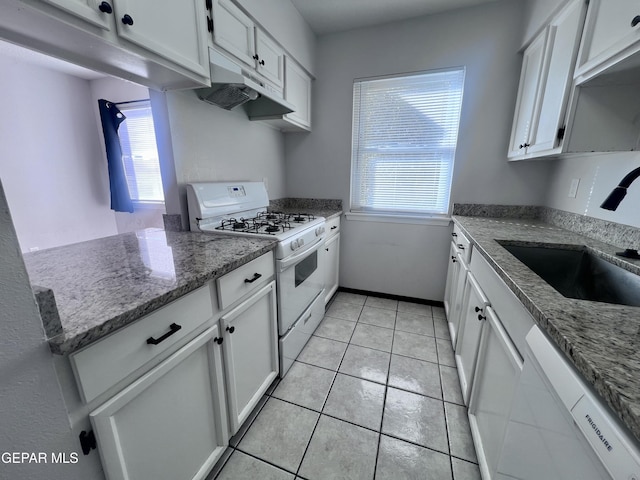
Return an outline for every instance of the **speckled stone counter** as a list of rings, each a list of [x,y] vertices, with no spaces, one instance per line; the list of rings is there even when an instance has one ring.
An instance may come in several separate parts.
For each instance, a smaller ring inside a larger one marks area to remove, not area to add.
[[[341,200],[314,199],[306,198],[286,198],[270,201],[270,210],[288,213],[308,213],[318,217],[323,217],[328,220],[335,217],[339,216],[343,213]]]
[[[640,307],[635,307],[566,298],[549,285],[508,252],[495,240],[505,240],[515,243],[538,243],[564,245],[586,245],[593,253],[640,275],[640,261],[628,261],[614,255],[619,248],[534,219],[485,218],[476,217],[454,216],[454,222],[459,225],[473,243],[472,255],[480,254],[485,258],[533,316],[538,325],[545,331],[576,368],[629,428],[636,438],[640,441]]]
[[[24,260],[37,298],[51,350],[57,354],[68,354],[133,321],[275,248],[276,242],[270,239],[185,232],[168,232],[158,229],[148,229],[139,231],[26,254]]]

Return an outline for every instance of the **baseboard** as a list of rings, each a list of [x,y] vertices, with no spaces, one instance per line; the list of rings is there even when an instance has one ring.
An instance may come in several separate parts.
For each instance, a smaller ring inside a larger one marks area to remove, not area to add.
[[[356,294],[379,297],[384,298],[395,300],[415,303],[433,306],[440,307],[444,308],[444,303],[441,301],[436,301],[396,295],[370,291],[348,288],[339,286],[337,292],[353,293]]]

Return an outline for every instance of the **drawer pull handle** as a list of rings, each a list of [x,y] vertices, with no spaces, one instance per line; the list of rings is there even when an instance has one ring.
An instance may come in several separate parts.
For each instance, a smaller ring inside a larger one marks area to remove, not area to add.
[[[331,227],[331,230],[337,229],[338,227],[334,225],[334,226]]]
[[[476,313],[481,312],[482,312],[482,309],[480,307],[476,306],[475,306],[474,310]]]
[[[483,314],[478,314],[478,317],[477,317],[479,321],[486,320],[486,316],[481,315]]]
[[[183,327],[175,323],[172,323],[169,328],[170,328],[169,332],[168,332],[162,336],[157,339],[153,338],[154,337],[150,337],[146,340],[146,344],[157,345],[168,338],[169,337],[179,331],[179,330]]]
[[[457,244],[457,246],[460,250],[464,250],[464,245],[462,244]]]
[[[245,279],[244,282],[247,283],[252,283],[256,281],[257,280],[262,277],[262,275],[258,273],[254,273],[254,276],[250,279]]]
[[[631,24],[632,27],[636,27],[640,22],[640,15],[637,15],[632,19]]]
[[[235,327],[233,326],[228,326],[226,327],[226,331],[227,331],[231,334],[233,334],[235,330]]]
[[[452,235],[452,237],[457,237],[457,233],[454,232],[450,235]]]
[[[220,337],[216,337],[212,340],[219,345],[221,345],[223,342],[223,338]]]

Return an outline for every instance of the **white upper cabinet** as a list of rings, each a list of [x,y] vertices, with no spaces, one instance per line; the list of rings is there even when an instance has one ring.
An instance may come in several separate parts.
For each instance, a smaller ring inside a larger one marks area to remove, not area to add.
[[[542,74],[544,53],[548,35],[548,29],[545,29],[531,44],[524,52],[515,113],[509,151],[509,158],[524,155],[530,145],[529,140],[531,133],[536,104],[536,100]]]
[[[285,65],[285,100],[294,105],[296,110],[292,113],[288,114],[283,118],[293,124],[292,127],[299,127],[303,130],[311,131],[311,92],[312,78],[292,59],[286,56]]]
[[[272,83],[278,87],[282,87],[284,83],[284,65],[285,59],[284,50],[276,43],[271,39],[260,29],[256,29],[255,35],[256,41],[256,68],[259,73]]]
[[[229,0],[215,0],[213,4],[213,39],[214,43],[233,55],[248,66],[255,67],[255,26],[252,20],[234,4]]]
[[[43,0],[104,30],[114,31],[119,37],[146,49],[199,75],[208,76],[208,52],[206,46],[206,16],[201,0],[191,0],[184,2],[175,2],[168,0]]]
[[[46,3],[53,5],[94,25],[107,30],[111,29],[111,17],[113,13],[113,5],[112,0],[107,1],[99,0],[42,0]]]
[[[213,0],[213,39],[214,43],[260,74],[266,80],[275,86],[281,89],[284,82],[284,50],[263,31],[255,25],[252,19],[233,3],[229,0]]]
[[[189,0],[182,2],[166,0],[5,0],[0,5],[0,37],[27,47],[42,51],[81,66],[124,78],[158,90],[178,88],[193,88],[209,84],[209,68],[207,42],[206,11],[204,0]]]
[[[534,40],[524,53],[522,70],[508,156],[512,159],[533,158],[561,153],[565,130],[566,115],[573,84],[573,71],[585,16],[586,4],[584,0],[573,0],[553,18],[549,24]]]
[[[203,75],[208,75],[209,67],[206,34],[206,13],[201,0],[191,0],[180,2],[169,0],[118,0],[113,2],[115,9],[114,13],[117,32],[119,37],[138,45],[194,72]]]
[[[590,0],[589,11],[585,25],[584,36],[578,61],[576,75],[580,76],[603,64],[609,64],[609,60],[617,61],[640,50],[640,3],[636,0]]]

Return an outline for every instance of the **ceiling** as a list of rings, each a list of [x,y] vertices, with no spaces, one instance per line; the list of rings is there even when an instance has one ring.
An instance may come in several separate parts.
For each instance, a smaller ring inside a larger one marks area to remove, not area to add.
[[[362,27],[376,25],[431,14],[488,3],[496,0],[290,0],[316,34],[320,35]]]

